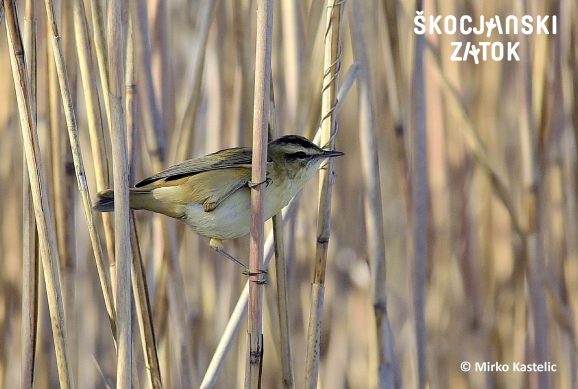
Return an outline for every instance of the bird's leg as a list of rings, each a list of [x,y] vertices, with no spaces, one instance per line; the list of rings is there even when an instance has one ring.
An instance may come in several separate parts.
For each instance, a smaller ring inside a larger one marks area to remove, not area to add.
[[[249,271],[245,265],[246,270],[242,273],[249,276],[263,276],[263,278],[256,281],[255,282],[259,284],[265,284],[267,281],[266,276],[267,270],[259,270],[255,273]],[[251,182],[253,181],[248,181],[247,184],[250,189],[255,189],[261,185],[265,184],[265,187],[268,187],[272,183],[272,179],[267,177],[264,181],[256,183]],[[216,250],[219,251],[232,260],[232,256],[225,252],[221,243],[220,248]],[[239,263],[236,259],[234,260]]]
[[[212,238],[209,244],[215,251],[221,254],[230,260],[239,265],[244,269],[242,273],[248,276],[262,276],[263,278],[255,281],[260,284],[264,284],[267,282],[266,278],[267,270],[259,270],[256,272],[250,272],[248,267],[243,263],[233,256],[224,250],[224,247],[221,240]]]

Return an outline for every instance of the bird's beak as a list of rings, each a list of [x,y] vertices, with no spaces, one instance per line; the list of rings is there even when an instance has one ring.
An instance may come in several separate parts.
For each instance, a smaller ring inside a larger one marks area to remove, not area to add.
[[[344,153],[339,151],[333,150],[323,150],[323,153],[319,155],[319,157],[324,158],[328,158],[342,156],[344,155]]]

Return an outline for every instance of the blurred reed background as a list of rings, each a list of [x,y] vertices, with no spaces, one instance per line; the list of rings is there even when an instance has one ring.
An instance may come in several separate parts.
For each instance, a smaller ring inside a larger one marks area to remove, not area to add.
[[[577,388],[577,346],[574,314],[578,301],[578,171],[576,142],[578,125],[578,7],[575,1],[424,1],[425,15],[523,15],[558,15],[557,35],[493,36],[496,41],[520,41],[520,62],[450,62],[451,41],[486,40],[479,36],[414,35],[415,2],[348,0],[342,4],[337,147],[347,155],[335,161],[335,179],[320,347],[319,388],[407,387],[456,388]],[[95,213],[93,229],[88,196],[113,185],[111,127],[118,136],[118,108],[125,103],[128,173],[133,183],[173,163],[228,147],[251,144],[255,49],[255,0],[50,1],[61,40],[56,40],[43,1],[16,1],[29,75],[16,84],[30,115],[28,122],[19,114],[6,31],[16,37],[10,0],[3,0],[0,11],[0,386],[50,388],[60,385],[87,388],[115,387],[117,366],[113,327],[127,319],[116,315],[112,297],[117,291],[113,217]],[[134,387],[199,387],[246,280],[239,268],[212,251],[207,242],[182,225],[145,212],[136,212],[132,251],[138,260],[133,261],[134,302],[128,329],[133,342],[132,378]],[[278,133],[313,136],[320,125],[326,15],[325,2],[288,0],[274,4],[272,82]],[[303,387],[316,239],[318,188],[314,180],[299,195],[297,209],[285,225],[289,325],[295,387]],[[265,291],[263,388],[284,387],[275,275],[272,270]],[[246,365],[246,322],[244,318],[215,383],[217,388],[241,387]],[[557,363],[558,372],[544,374],[460,372],[460,362],[548,362]],[[66,323],[66,344],[53,336],[46,293],[66,314],[52,316]],[[31,198],[36,192],[45,199],[43,218],[47,230],[35,237]],[[23,159],[25,145],[40,175],[31,190]],[[248,238],[227,242],[227,248],[240,258],[248,259]],[[67,361],[57,367],[54,343],[67,346]],[[22,138],[20,125],[38,131],[39,149],[33,149],[34,137]],[[60,265],[45,282],[43,268],[57,258]],[[65,69],[57,63],[59,46]]]

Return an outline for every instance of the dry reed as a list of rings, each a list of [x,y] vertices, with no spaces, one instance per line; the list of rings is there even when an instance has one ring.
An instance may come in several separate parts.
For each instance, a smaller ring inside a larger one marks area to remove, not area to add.
[[[78,60],[86,107],[87,121],[95,174],[96,190],[101,191],[109,187],[109,176],[105,132],[108,127],[103,119],[102,105],[98,92],[96,75],[93,57],[91,38],[83,0],[75,0],[73,4],[75,35],[75,41],[77,46]],[[103,262],[97,255],[96,260],[106,306],[109,317],[114,317],[111,289]],[[102,215],[107,248],[107,253],[110,259],[114,258],[114,237],[112,216],[108,214]]]
[[[130,226],[129,220],[128,161],[125,112],[125,78],[124,69],[126,45],[126,26],[123,22],[123,4],[120,0],[109,4],[107,21],[109,82],[110,94],[110,128],[112,149],[115,214],[114,215],[115,239],[115,278],[116,286],[115,293],[117,357],[116,370],[116,387],[122,389],[132,388],[132,356],[131,265]]]
[[[56,243],[56,238],[52,226],[52,212],[46,194],[46,182],[43,165],[41,161],[37,135],[35,125],[32,114],[26,62],[24,56],[23,45],[14,1],[5,0],[4,5],[6,12],[6,25],[12,71],[18,106],[21,127],[31,188],[38,234],[46,288],[48,298],[59,379],[61,388],[71,388],[73,382],[69,356],[61,283],[60,266]]]
[[[21,384],[23,388],[33,388],[37,335],[38,311],[38,270],[39,263],[33,205],[27,173],[26,159],[24,155],[23,159],[22,218],[23,222],[22,241],[23,245],[22,250],[22,340],[22,373]],[[28,73],[30,89],[30,99],[32,119],[34,123],[34,127],[37,128],[37,89],[36,30],[37,26],[35,6],[33,0],[28,0],[25,5],[24,38],[24,49],[28,66]],[[0,14],[3,14],[3,2],[0,6]]]
[[[325,276],[330,230],[331,199],[334,180],[333,161],[329,160],[325,169],[320,172],[320,186],[315,263],[311,296],[311,301],[307,339],[305,388],[317,388],[320,353],[320,342],[324,300]],[[335,136],[337,132],[336,98],[338,78],[342,64],[341,25],[344,1],[328,0],[324,40],[325,44],[323,74],[321,121],[321,135],[320,144],[331,149],[335,149]]]
[[[279,334],[282,375],[282,383],[284,388],[295,388],[295,383],[293,368],[293,358],[292,354],[289,315],[289,293],[287,283],[287,257],[285,254],[284,231],[284,226],[281,213],[272,217],[273,238],[275,245],[274,250],[275,258],[276,304],[279,326]],[[276,111],[273,79],[271,74],[270,83],[270,93],[271,99],[270,103],[269,134],[269,139],[276,139],[280,136],[279,122]]]
[[[261,388],[263,353],[264,349],[262,323],[263,285],[262,281],[264,240],[264,210],[267,167],[267,149],[268,137],[267,133],[270,111],[270,93],[273,15],[274,0],[260,0],[257,5],[257,24],[255,70],[255,81],[253,127],[252,180],[251,202],[252,210],[251,217],[250,240],[249,269],[250,273],[248,319],[248,355],[245,388]]]
[[[75,172],[81,197],[92,247],[97,267],[100,277],[101,285],[113,332],[115,325],[114,315],[112,309],[110,288],[105,272],[102,250],[92,211],[92,207],[80,144],[78,130],[71,92],[65,66],[63,51],[60,43],[58,27],[55,17],[52,1],[46,0],[45,4],[52,37],[52,52],[58,77],[58,82],[65,114]],[[72,201],[69,194],[67,200],[57,202],[62,207],[67,208]],[[62,180],[56,181],[58,177],[54,176],[55,182],[54,189],[56,194],[56,188],[62,186]],[[70,228],[70,222],[68,218],[64,217],[59,222]],[[56,164],[59,159],[57,155],[53,153],[53,163]],[[69,245],[73,238],[64,240],[63,244]],[[51,112],[54,117],[59,114],[56,109]],[[71,257],[64,265],[72,261]],[[67,257],[74,254],[70,253]]]

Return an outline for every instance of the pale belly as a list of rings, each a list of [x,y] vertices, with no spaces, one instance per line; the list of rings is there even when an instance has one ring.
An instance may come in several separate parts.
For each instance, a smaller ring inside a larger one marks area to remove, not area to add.
[[[210,238],[225,239],[229,239],[247,235],[250,231],[251,207],[250,188],[244,188],[239,190],[226,199],[215,210],[208,212],[204,211],[202,204],[196,204],[187,206],[185,212],[187,216],[182,220],[193,228],[193,230],[199,234]],[[275,187],[272,185],[267,188],[266,197],[266,206],[264,210],[265,221],[280,211],[294,196],[299,189],[300,185],[285,185],[281,187]]]

